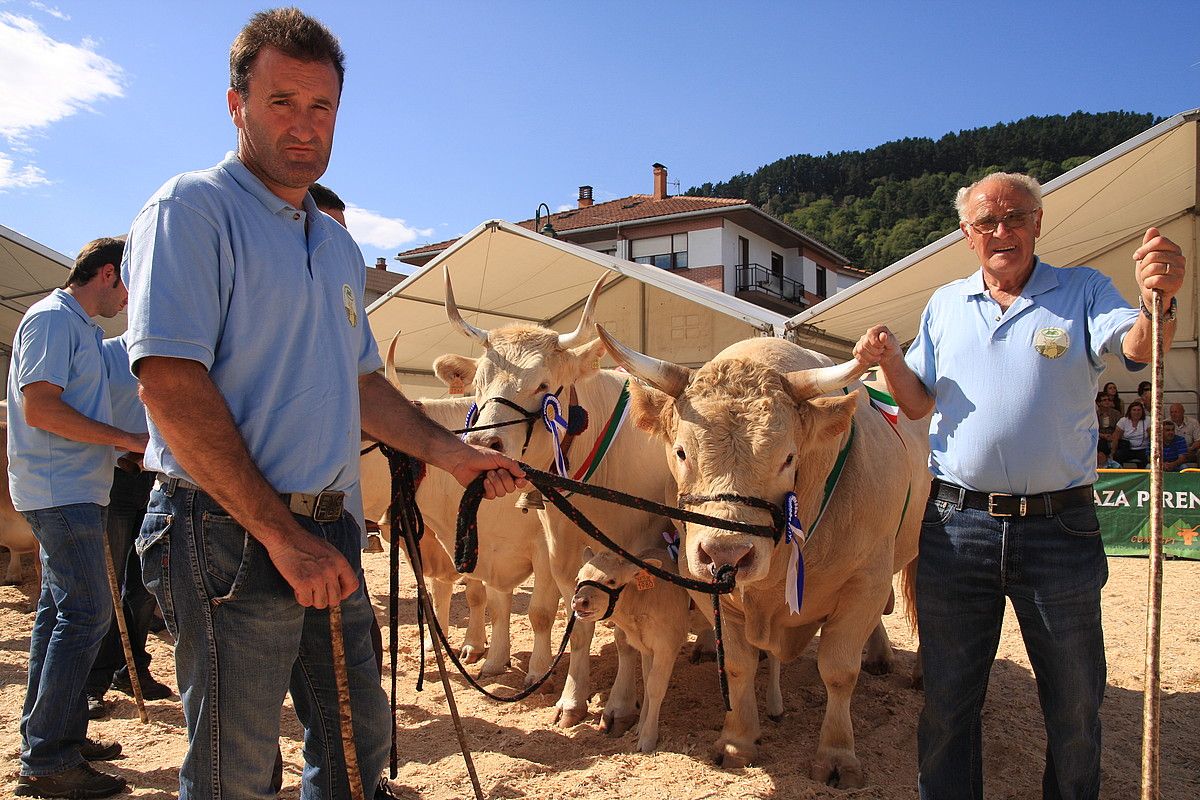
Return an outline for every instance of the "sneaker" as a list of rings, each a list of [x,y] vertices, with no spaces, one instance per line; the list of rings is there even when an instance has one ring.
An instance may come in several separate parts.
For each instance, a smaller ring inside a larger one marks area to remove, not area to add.
[[[110,797],[123,791],[126,786],[126,780],[122,777],[108,774],[98,771],[87,762],[70,769],[50,775],[40,776],[20,776],[14,794],[21,797],[70,798],[81,799]]]
[[[156,680],[148,672],[144,673],[139,672],[139,684],[144,700],[158,700],[167,699],[173,696],[173,692],[170,687]],[[127,671],[119,671],[113,676],[112,688],[125,694],[132,695],[133,691]]]
[[[89,692],[87,695],[87,716],[89,720],[94,720],[103,718],[109,714],[109,707],[104,697],[103,692],[95,694]]]
[[[80,748],[81,755],[88,761],[107,761],[116,758],[122,751],[121,743],[114,741],[106,741],[86,737]]]

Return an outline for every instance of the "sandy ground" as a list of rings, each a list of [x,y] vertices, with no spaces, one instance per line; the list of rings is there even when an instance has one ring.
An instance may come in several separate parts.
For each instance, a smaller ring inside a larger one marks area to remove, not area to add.
[[[679,660],[663,711],[659,752],[649,755],[635,753],[633,734],[611,739],[596,729],[597,718],[616,665],[611,633],[601,627],[595,640],[593,717],[570,731],[551,725],[557,688],[515,704],[494,704],[456,678],[452,684],[485,795],[492,798],[660,797],[665,798],[915,798],[915,727],[922,699],[907,683],[916,644],[898,615],[889,624],[898,653],[898,673],[860,678],[852,708],[858,752],[867,770],[868,787],[854,791],[835,790],[808,780],[808,765],[815,748],[825,696],[816,670],[813,647],[782,671],[786,714],[780,723],[765,722],[760,764],[743,770],[722,771],[704,757],[722,722],[715,666]],[[1103,797],[1115,800],[1138,796],[1145,637],[1146,560],[1114,557],[1104,599],[1109,675],[1104,711]],[[1196,619],[1200,589],[1200,562],[1170,562],[1165,565],[1162,659],[1162,799],[1189,800],[1200,797],[1200,751],[1196,722],[1200,717],[1200,626]],[[399,732],[403,762],[394,783],[399,797],[443,800],[473,796],[440,683],[432,671],[422,694],[414,691],[418,653],[411,575],[402,579]],[[989,798],[1039,798],[1044,739],[1034,680],[1010,611],[991,682],[984,718],[986,784]],[[177,699],[148,703],[151,723],[140,725],[131,698],[110,691],[115,702],[112,717],[92,723],[91,734],[121,740],[126,754],[109,765],[128,779],[136,798],[175,797],[178,765],[185,750],[185,731]],[[29,580],[22,586],[0,588],[0,796],[8,796],[18,770],[18,721],[24,694],[34,584]],[[284,708],[282,746],[286,765],[283,798],[297,798],[301,759],[299,726],[290,708]],[[519,689],[532,642],[527,621],[514,619],[514,671],[488,684],[501,693]],[[381,623],[386,623],[387,558],[382,554],[364,554],[366,572]],[[170,642],[161,635],[151,640],[155,675],[174,686]],[[465,625],[465,602],[456,597],[454,622]],[[527,589],[519,592],[515,608],[523,612],[529,599]]]

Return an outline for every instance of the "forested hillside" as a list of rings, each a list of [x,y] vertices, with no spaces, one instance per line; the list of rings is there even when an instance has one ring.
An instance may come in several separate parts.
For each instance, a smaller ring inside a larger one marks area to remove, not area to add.
[[[823,241],[864,269],[876,271],[958,227],[952,201],[958,188],[995,169],[1030,173],[1044,183],[1159,122],[1154,115],[1120,111],[1022,118],[1018,121],[946,134],[939,139],[905,138],[863,151],[791,156],[719,183],[706,183],[688,190],[691,195],[746,198],[787,223]]]

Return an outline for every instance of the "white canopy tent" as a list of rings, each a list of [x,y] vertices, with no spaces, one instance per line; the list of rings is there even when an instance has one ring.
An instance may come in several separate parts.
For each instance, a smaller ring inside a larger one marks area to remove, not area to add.
[[[552,239],[500,220],[484,222],[368,308],[368,318],[383,355],[394,333],[400,331],[395,360],[405,391],[412,396],[443,396],[446,389],[432,373],[432,361],[444,352],[478,356],[481,344],[461,334],[447,321],[444,305],[443,266],[449,268],[459,309],[468,322],[486,330],[522,320],[560,331],[574,330],[587,295],[602,273],[611,275],[597,304],[596,320],[628,345],[654,356],[689,365],[700,365],[732,342],[758,335],[780,335],[786,317],[655,267],[620,260],[586,248]]]
[[[1200,282],[1196,278],[1200,224],[1197,219],[1200,109],[1178,114],[1044,185],[1044,217],[1036,253],[1053,266],[1091,265],[1109,275],[1126,298],[1137,302],[1131,255],[1140,244],[1147,228],[1153,225],[1182,247],[1188,262],[1188,279],[1178,296],[1179,318],[1175,341],[1166,363],[1166,390],[1195,390],[1200,383],[1200,351],[1197,347]],[[888,324],[902,342],[912,341],[929,296],[939,286],[972,273],[980,266],[958,230],[787,321],[787,334],[799,343],[836,355],[847,355],[857,338],[872,324]],[[1122,391],[1132,391],[1145,374],[1130,374],[1113,358],[1103,380],[1114,380]]]

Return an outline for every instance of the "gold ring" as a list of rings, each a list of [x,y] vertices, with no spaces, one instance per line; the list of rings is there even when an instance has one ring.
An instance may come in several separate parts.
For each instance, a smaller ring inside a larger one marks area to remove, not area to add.
[[[1166,262],[1165,267],[1164,275],[1169,275],[1171,267],[1171,263],[1167,263]]]

